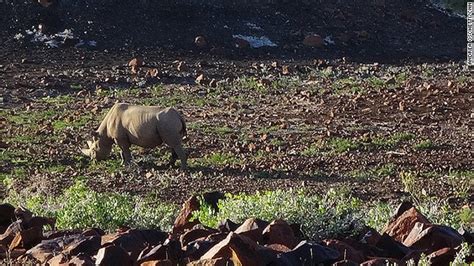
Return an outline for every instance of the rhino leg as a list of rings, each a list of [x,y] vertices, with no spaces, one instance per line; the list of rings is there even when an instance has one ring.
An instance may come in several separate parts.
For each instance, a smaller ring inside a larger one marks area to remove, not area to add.
[[[120,156],[121,154],[122,163],[123,165],[128,166],[130,165],[132,155],[131,157],[131,155],[130,146],[126,145],[120,145],[121,151]]]
[[[181,145],[182,144],[179,144],[173,147],[172,148],[174,152],[180,160],[181,162],[181,169],[187,169],[187,156],[184,150]]]
[[[171,157],[168,165],[171,167],[174,166],[175,163],[178,158],[178,156],[174,150],[175,149],[171,149]]]

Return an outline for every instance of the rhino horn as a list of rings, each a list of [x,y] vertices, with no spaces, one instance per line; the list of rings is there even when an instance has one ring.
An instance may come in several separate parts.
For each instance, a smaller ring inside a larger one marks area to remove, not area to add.
[[[92,141],[87,141],[88,147],[91,148],[93,143]]]

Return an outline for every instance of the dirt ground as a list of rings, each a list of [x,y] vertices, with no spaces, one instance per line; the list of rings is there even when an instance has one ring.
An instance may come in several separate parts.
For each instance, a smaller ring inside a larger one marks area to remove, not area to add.
[[[465,40],[465,20],[447,15],[416,3],[401,7],[391,3],[382,16],[375,7],[354,8],[333,6],[279,9],[271,9],[243,14],[205,9],[179,11],[161,10],[156,14],[116,8],[107,19],[98,16],[104,11],[97,8],[68,19],[62,17],[62,28],[71,26],[81,38],[97,41],[97,47],[88,48],[62,47],[51,50],[44,45],[14,40],[13,36],[38,22],[31,17],[21,21],[14,27],[3,27],[0,51],[0,91],[1,103],[0,176],[5,186],[54,194],[81,178],[98,191],[121,191],[144,195],[153,194],[164,200],[178,203],[196,192],[215,190],[231,192],[297,188],[305,188],[319,194],[331,187],[347,186],[362,199],[392,200],[407,196],[401,176],[414,176],[416,185],[424,194],[450,200],[454,205],[473,201],[474,111],[474,86],[472,74],[463,63]],[[163,148],[150,151],[134,150],[135,166],[130,169],[121,168],[117,149],[109,161],[93,163],[80,154],[80,148],[85,146],[91,131],[97,128],[106,111],[115,101],[176,107],[183,113],[189,126],[185,145],[189,151],[191,169],[187,172],[164,167],[170,152]],[[261,26],[268,37],[279,45],[275,48],[241,49],[235,47],[232,34],[253,34],[246,22]],[[310,32],[333,37],[336,44],[317,48],[304,47],[301,41]],[[134,75],[126,64],[135,56],[141,56],[146,64]],[[197,35],[204,35],[209,44],[204,48],[197,48],[193,42]],[[158,69],[158,77],[146,75],[149,69]],[[196,84],[196,79],[202,73],[205,85]],[[7,13],[5,21],[19,15]]]

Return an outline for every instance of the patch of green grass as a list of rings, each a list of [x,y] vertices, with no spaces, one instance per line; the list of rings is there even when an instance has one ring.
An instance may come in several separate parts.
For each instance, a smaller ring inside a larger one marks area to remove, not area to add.
[[[345,79],[340,79],[335,81],[332,85],[332,89],[333,89],[335,94],[360,94],[365,92],[365,89],[361,86],[360,82],[356,80],[353,78],[343,78]]]
[[[361,146],[358,142],[351,139],[345,138],[331,138],[326,145],[330,150],[332,152],[338,154],[350,151],[355,150]]]
[[[131,196],[125,193],[99,193],[94,191],[89,188],[81,181],[77,181],[74,185],[64,191],[62,195],[56,196],[50,196],[30,193],[25,191],[24,193],[16,193],[11,191],[6,201],[16,206],[23,205],[38,216],[56,217],[56,225],[58,229],[66,229],[98,227],[110,231],[122,226],[127,226],[141,228],[160,228],[165,231],[170,230],[177,212],[177,206],[160,202],[158,205],[156,199],[149,200],[137,197]]]
[[[423,140],[413,145],[413,148],[417,150],[426,150],[433,149],[435,146],[433,142],[429,139],[425,139],[427,140]]]
[[[278,125],[274,125],[274,126],[263,127],[258,129],[257,132],[257,133],[262,134],[269,134],[273,132],[277,132],[280,128]]]
[[[449,171],[449,172],[446,178],[449,184],[452,186],[455,196],[467,201],[469,200],[470,193],[469,192],[472,187],[474,187],[474,171],[470,171],[468,170],[466,171]]]
[[[368,180],[372,178],[381,178],[389,176],[395,174],[395,168],[396,168],[394,164],[385,164],[380,166],[364,170],[358,169],[354,170],[349,173],[350,176],[358,180],[363,181]]]
[[[42,98],[42,101],[49,104],[57,106],[60,105],[65,105],[73,102],[74,100],[73,96],[69,95],[57,95],[59,96],[51,97],[50,96]]]
[[[232,86],[246,90],[250,90],[255,91],[262,94],[267,93],[268,89],[268,88],[257,79],[254,77],[250,77],[244,76],[246,77],[241,77],[234,81]]]
[[[308,146],[303,150],[301,154],[304,156],[309,157],[313,157],[321,153],[322,149],[321,148],[321,143],[314,143]]]
[[[369,84],[369,85],[378,90],[379,90],[385,85],[385,81],[382,79],[378,77],[374,76],[371,77],[367,79],[367,81]]]
[[[415,135],[411,133],[407,132],[398,132],[386,137],[379,137],[373,138],[369,144],[369,146],[374,146],[378,148],[393,148],[397,146],[403,142],[406,142],[411,140],[415,138]]]
[[[238,165],[242,164],[242,160],[234,155],[230,153],[222,152],[213,152],[213,153],[205,155],[204,157],[199,158],[195,158],[193,161],[195,165],[199,166],[216,167],[220,167],[230,165]]]

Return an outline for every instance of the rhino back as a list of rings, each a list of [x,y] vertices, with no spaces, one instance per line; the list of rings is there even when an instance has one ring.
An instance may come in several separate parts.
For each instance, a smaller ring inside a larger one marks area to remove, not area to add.
[[[133,144],[144,147],[148,147],[152,148],[162,143],[161,139],[158,133],[157,126],[158,122],[156,116],[161,110],[159,107],[151,106],[129,106],[122,114],[121,120],[122,128],[121,130],[123,130],[127,136],[128,140]]]

